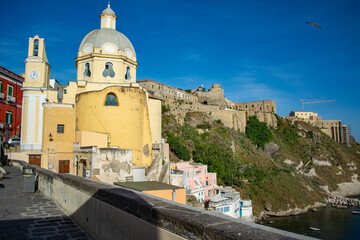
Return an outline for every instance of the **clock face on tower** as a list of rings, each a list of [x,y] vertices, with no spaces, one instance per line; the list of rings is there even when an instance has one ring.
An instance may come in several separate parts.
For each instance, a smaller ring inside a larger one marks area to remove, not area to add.
[[[29,73],[30,78],[34,80],[38,79],[39,77],[39,72],[36,70],[31,70]]]

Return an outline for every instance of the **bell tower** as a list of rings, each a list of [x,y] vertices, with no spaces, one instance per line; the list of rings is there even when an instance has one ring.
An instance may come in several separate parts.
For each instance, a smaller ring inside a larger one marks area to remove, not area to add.
[[[29,39],[29,43],[28,56],[25,61],[25,80],[22,87],[23,93],[23,98],[21,132],[21,150],[24,151],[40,152],[42,149],[43,117],[43,103],[46,102],[50,75],[50,66],[46,56],[44,39],[37,35],[34,37]]]
[[[45,50],[45,40],[37,35],[34,37],[29,39],[28,57],[25,61],[26,66],[25,69],[25,80],[23,86],[24,87],[47,88],[49,83],[50,73],[50,66],[48,62]]]

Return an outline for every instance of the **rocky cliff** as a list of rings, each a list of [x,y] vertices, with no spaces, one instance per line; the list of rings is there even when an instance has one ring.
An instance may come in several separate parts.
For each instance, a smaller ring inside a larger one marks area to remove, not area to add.
[[[247,114],[240,119],[244,126],[240,128],[227,127],[218,117],[203,111],[189,111],[178,114],[169,105],[163,109],[163,137],[171,140],[171,161],[177,161],[181,159],[207,164],[210,172],[216,172],[218,177],[218,183],[224,185],[230,185],[238,189],[242,198],[252,199],[255,215],[259,216],[266,213],[280,214],[308,209],[318,203],[325,203],[330,195],[335,194],[340,196],[353,195],[360,195],[359,175],[360,159],[360,145],[356,143],[349,147],[343,146],[337,143],[319,129],[304,122],[292,122],[275,115],[266,119],[271,119],[271,124],[263,124],[254,120]]]

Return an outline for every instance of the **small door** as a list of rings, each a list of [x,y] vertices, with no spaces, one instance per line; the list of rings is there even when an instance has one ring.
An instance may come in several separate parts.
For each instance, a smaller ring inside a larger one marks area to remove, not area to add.
[[[41,167],[41,155],[39,154],[30,154],[29,157],[29,164],[33,165],[37,165],[37,166]]]
[[[59,173],[69,173],[70,160],[59,160]]]

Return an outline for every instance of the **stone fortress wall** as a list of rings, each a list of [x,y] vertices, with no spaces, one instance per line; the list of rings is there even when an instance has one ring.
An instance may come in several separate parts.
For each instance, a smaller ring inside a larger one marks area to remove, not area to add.
[[[226,108],[225,105],[220,106],[215,104],[211,98],[210,102],[211,104],[203,104],[203,102],[197,101],[186,101],[181,99],[175,98],[164,98],[163,102],[165,106],[169,106],[170,113],[174,115],[178,123],[183,124],[187,112],[203,112],[207,114],[215,120],[220,119],[224,124],[224,126],[231,128],[238,131],[245,132],[247,116],[255,116],[261,121],[266,123],[270,126],[276,127],[277,123],[277,120],[273,112],[258,111],[254,111],[250,110],[246,111],[240,110],[236,110],[235,107],[231,108]],[[219,92],[223,92],[222,88]],[[207,99],[209,100],[209,94]],[[223,103],[226,101],[222,101]]]
[[[241,132],[245,132],[247,116],[256,116],[261,121],[266,123],[270,126],[276,127],[277,123],[277,120],[274,114],[276,111],[276,103],[271,100],[248,102],[240,103],[232,102],[225,98],[224,91],[219,84],[213,84],[211,89],[206,92],[201,85],[199,88],[191,90],[191,93],[151,80],[141,80],[136,82],[148,91],[150,97],[163,100],[164,105],[169,107],[170,113],[174,115],[176,119],[180,124],[184,124],[184,119],[187,112],[205,112],[215,120],[219,119],[223,122],[225,126]]]
[[[213,84],[211,89],[208,90],[210,91],[205,91],[205,89],[201,86],[197,89],[190,90],[192,94],[198,97],[198,101],[203,104],[206,105],[214,105],[219,106],[222,110],[226,108],[233,108],[233,103],[225,98],[224,90],[222,89],[220,84]]]
[[[205,112],[215,120],[219,119],[223,122],[225,126],[245,133],[247,116],[256,116],[261,122],[265,122],[269,126],[277,127],[277,120],[275,116],[276,110],[276,103],[272,100],[267,100],[247,102],[232,102],[225,98],[224,91],[219,84],[213,84],[211,89],[207,91],[201,86],[196,89],[191,90],[191,93],[174,88],[152,80],[142,80],[137,82],[148,91],[150,97],[162,99],[164,104],[170,107],[171,114],[175,115],[178,122],[182,125],[187,112]],[[292,111],[287,118],[291,120],[302,120],[320,128],[325,133],[338,142],[345,145],[350,145],[352,139],[347,125],[343,125],[340,120],[322,120],[320,116],[316,113],[310,112],[296,112]]]
[[[164,100],[165,99],[177,99],[194,102],[197,102],[198,100],[197,96],[179,89],[151,80],[141,80],[136,82],[140,84],[140,86],[141,86],[146,89],[149,94],[149,97],[156,98]]]
[[[240,103],[234,102],[233,102],[237,110],[252,111],[262,112],[271,113],[271,112],[276,113],[276,103],[272,100],[265,100],[261,101],[245,102]]]

